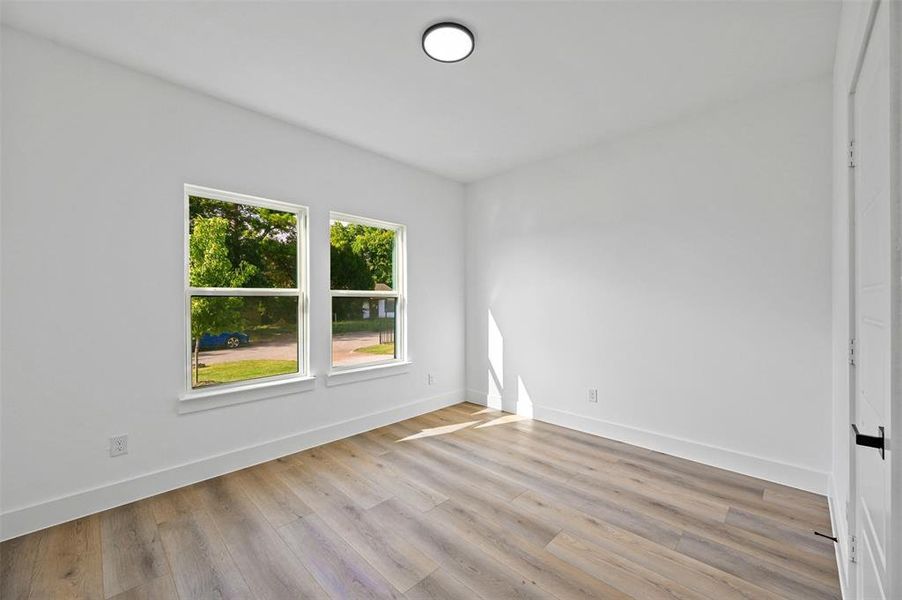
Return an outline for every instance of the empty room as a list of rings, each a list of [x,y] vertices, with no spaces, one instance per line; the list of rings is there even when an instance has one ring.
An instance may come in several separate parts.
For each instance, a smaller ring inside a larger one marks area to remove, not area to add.
[[[382,599],[902,600],[902,0],[538,0],[424,1],[3,0],[0,4],[0,600]]]

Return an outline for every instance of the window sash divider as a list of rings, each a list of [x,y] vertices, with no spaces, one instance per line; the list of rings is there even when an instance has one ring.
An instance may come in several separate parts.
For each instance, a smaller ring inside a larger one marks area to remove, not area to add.
[[[400,298],[400,291],[398,290],[385,291],[381,290],[377,291],[353,290],[331,290],[331,297],[349,297],[372,298]]]
[[[187,291],[190,296],[254,296],[258,297],[277,296],[302,296],[301,290],[293,288],[224,288],[188,287]]]

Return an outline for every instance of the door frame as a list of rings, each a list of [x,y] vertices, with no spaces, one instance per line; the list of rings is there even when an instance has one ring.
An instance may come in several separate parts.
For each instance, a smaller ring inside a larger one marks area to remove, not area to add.
[[[890,568],[890,595],[897,597],[902,593],[902,1],[890,0],[888,4],[890,66],[890,193],[891,227],[890,231],[891,249],[891,315],[893,320],[891,331],[891,377],[890,386],[892,435],[889,449],[893,458],[891,477],[891,507],[892,511],[889,565],[896,565]]]
[[[889,29],[890,113],[890,269],[891,273],[890,306],[890,422],[889,452],[892,458],[890,478],[891,494],[891,516],[887,563],[899,568],[888,568],[888,598],[894,598],[902,592],[902,0],[870,0],[867,21],[858,51],[857,58],[848,91],[846,145],[845,152],[849,151],[848,144],[855,140],[855,95],[878,9],[884,4],[888,12]],[[849,466],[849,505],[846,514],[849,535],[857,535],[857,482],[856,447],[851,436],[851,424],[856,422],[856,368],[850,363],[848,367],[848,397],[849,401],[847,431]],[[856,293],[856,271],[855,170],[851,167],[847,183],[848,210],[849,310],[849,337],[857,340]],[[852,566],[847,569],[846,592],[854,596],[857,592],[858,569]]]

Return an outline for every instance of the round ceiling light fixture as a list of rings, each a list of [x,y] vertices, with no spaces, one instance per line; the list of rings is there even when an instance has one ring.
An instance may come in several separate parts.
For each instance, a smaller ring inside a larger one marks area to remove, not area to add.
[[[425,53],[434,60],[446,63],[452,63],[462,61],[472,54],[475,47],[475,40],[473,34],[467,27],[455,22],[442,22],[431,26],[425,30],[422,39],[422,46]]]

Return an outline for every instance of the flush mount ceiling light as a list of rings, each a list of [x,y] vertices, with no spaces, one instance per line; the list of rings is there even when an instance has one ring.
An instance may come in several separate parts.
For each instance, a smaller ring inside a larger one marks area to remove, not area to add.
[[[431,26],[424,32],[422,40],[423,49],[428,56],[437,61],[447,63],[459,62],[467,58],[474,51],[475,41],[472,32],[466,27],[458,23],[450,22],[443,22]]]

